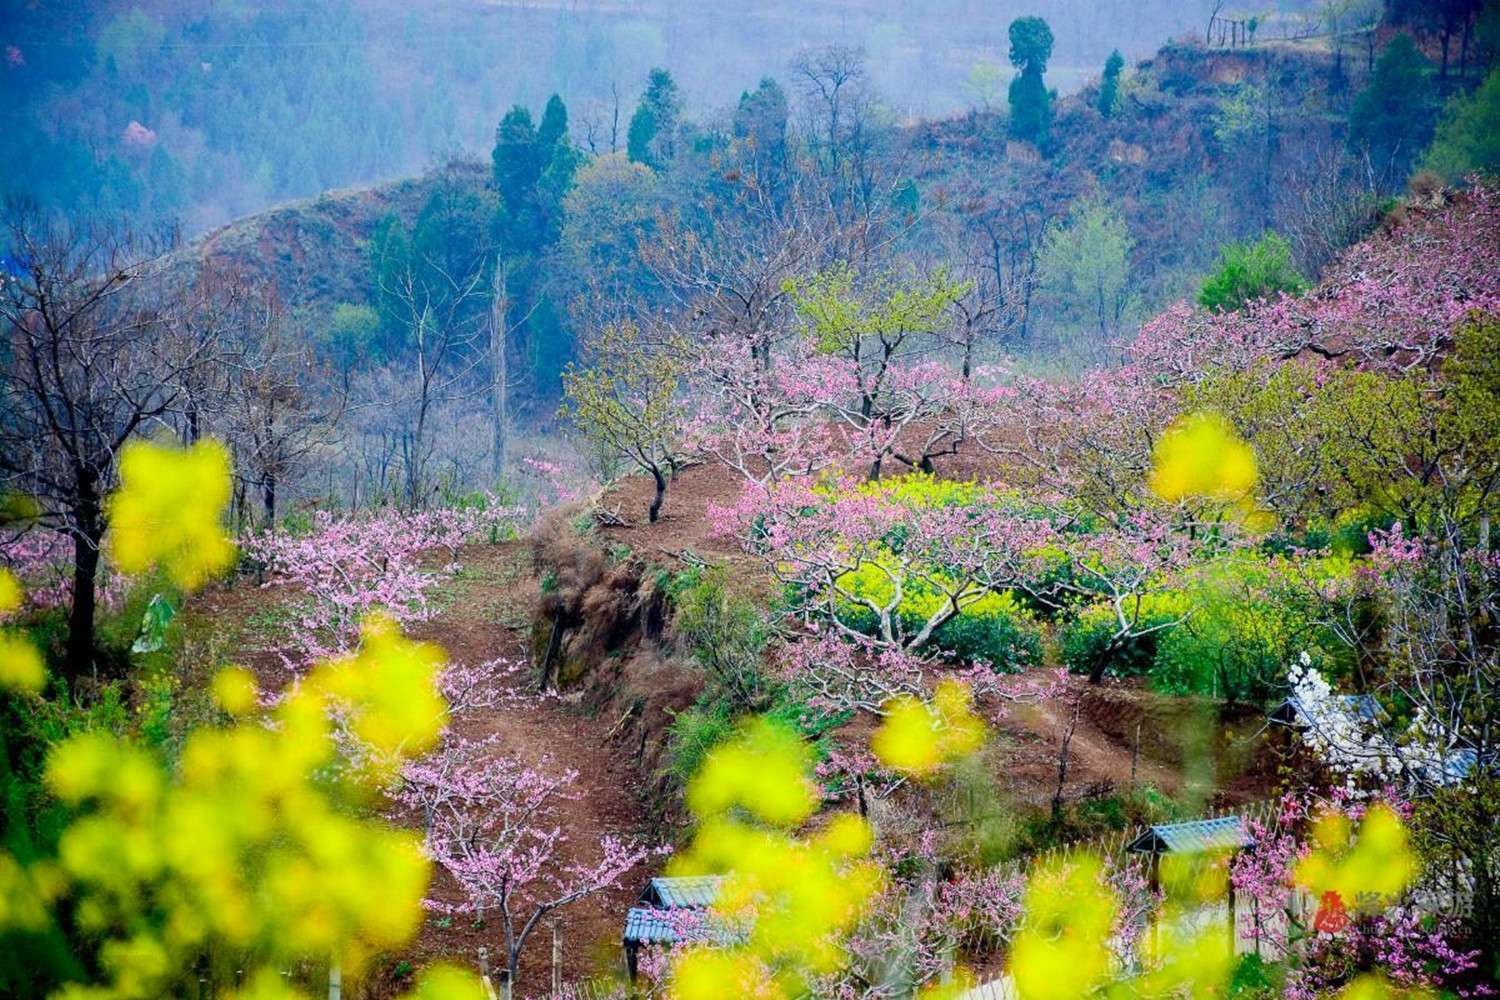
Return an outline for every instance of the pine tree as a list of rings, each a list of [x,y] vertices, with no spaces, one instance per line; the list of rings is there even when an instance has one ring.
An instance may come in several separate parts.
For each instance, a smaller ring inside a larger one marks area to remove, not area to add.
[[[644,163],[657,169],[666,169],[676,156],[675,141],[682,104],[681,94],[669,71],[661,68],[653,68],[648,75],[647,86],[632,117],[627,137],[628,158],[633,162]]]
[[[542,214],[537,199],[537,187],[544,165],[540,141],[529,111],[518,104],[504,116],[496,131],[496,142],[492,155],[494,179],[499,200],[495,230],[506,253],[521,251],[534,245],[542,230]]]
[[[1029,16],[1014,20],[1009,27],[1011,64],[1021,71],[1011,82],[1009,92],[1011,133],[1014,137],[1044,146],[1048,138],[1052,115],[1052,95],[1045,86],[1044,75],[1054,40],[1047,22],[1040,17]]]
[[[644,101],[639,104],[630,121],[627,136],[627,155],[630,162],[652,165],[653,159],[651,147],[657,131],[655,117],[650,107]]]
[[[1098,100],[1098,109],[1105,118],[1112,118],[1118,109],[1120,76],[1124,66],[1124,60],[1117,48],[1110,55],[1105,65]]]

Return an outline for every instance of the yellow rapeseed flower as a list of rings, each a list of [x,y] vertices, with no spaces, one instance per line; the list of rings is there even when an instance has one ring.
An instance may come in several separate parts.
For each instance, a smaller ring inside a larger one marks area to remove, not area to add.
[[[30,694],[40,693],[46,681],[45,666],[40,652],[30,640],[20,634],[0,630],[0,688]]]
[[[687,804],[694,814],[703,819],[741,808],[762,821],[775,826],[794,827],[805,821],[820,804],[816,788],[810,778],[811,752],[795,731],[764,718],[753,721],[734,739],[716,749],[689,783],[686,794]]]
[[[12,573],[4,568],[0,568],[0,617],[4,617],[20,607],[23,592],[19,582]]]
[[[1409,845],[1404,824],[1391,808],[1377,803],[1366,810],[1356,836],[1349,821],[1341,814],[1327,811],[1316,820],[1313,830],[1315,849],[1298,862],[1294,870],[1294,879],[1318,897],[1329,891],[1336,892],[1346,905],[1354,907],[1363,898],[1387,899],[1402,893],[1416,876],[1418,863]]]
[[[230,457],[225,446],[207,438],[185,449],[143,441],[132,441],[124,447],[119,462],[121,486],[110,498],[107,509],[111,532],[111,552],[115,563],[125,573],[138,575],[160,566],[176,584],[190,590],[233,565],[235,551],[220,522],[231,495]]]
[[[1230,501],[1242,501],[1248,498],[1257,481],[1258,475],[1254,451],[1234,430],[1223,417],[1212,413],[1196,413],[1181,417],[1172,424],[1158,441],[1154,451],[1150,487],[1161,498],[1172,501],[1194,498],[1214,498]]]
[[[945,764],[976,751],[984,741],[984,724],[971,710],[972,696],[966,685],[947,679],[937,687],[930,705],[912,696],[899,696],[885,706],[886,718],[871,740],[872,751],[884,766],[919,777],[930,775]]]

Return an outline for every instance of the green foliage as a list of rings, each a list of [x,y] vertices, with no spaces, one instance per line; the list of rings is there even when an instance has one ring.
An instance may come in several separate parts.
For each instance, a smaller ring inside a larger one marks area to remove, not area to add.
[[[1458,95],[1450,100],[1437,127],[1432,144],[1423,160],[1423,166],[1452,181],[1476,172],[1493,173],[1500,170],[1500,68],[1491,71],[1472,95]]]
[[[1120,76],[1124,66],[1124,60],[1117,48],[1111,54],[1106,62],[1103,72],[1097,105],[1099,112],[1106,118],[1112,118],[1119,109],[1119,90]]]
[[[1273,1000],[1281,996],[1285,970],[1283,965],[1270,963],[1257,954],[1247,954],[1240,957],[1235,965],[1229,987],[1228,997],[1232,1000]]]
[[[982,663],[999,672],[1017,671],[1041,663],[1042,643],[1040,630],[1033,618],[1010,593],[988,595],[965,607],[961,613],[935,629],[926,647],[955,663]],[[912,584],[905,593],[897,615],[906,634],[915,634],[936,607],[936,594]],[[850,627],[873,637],[879,635],[879,622],[875,613],[865,608],[850,605],[838,611],[840,620]],[[889,581],[875,566],[868,565],[858,574],[860,581],[841,580],[855,592],[867,592],[879,600],[878,591],[889,593]]]
[[[388,213],[378,223],[368,248],[371,269],[377,302],[376,308],[381,329],[388,345],[404,346],[405,328],[405,314],[398,294],[404,276],[414,266],[408,231],[401,220],[395,213]]]
[[[347,367],[367,359],[376,361],[383,360],[384,346],[379,339],[381,320],[375,309],[363,304],[339,303],[335,307],[324,329],[323,338],[327,352]]]
[[[1119,677],[1144,675],[1150,671],[1163,637],[1171,629],[1161,627],[1181,618],[1188,606],[1186,596],[1179,592],[1142,595],[1131,635],[1116,639],[1121,627],[1114,606],[1102,603],[1084,607],[1061,625],[1058,632],[1063,663],[1074,673],[1090,673],[1102,660],[1106,674]]]
[[[1010,130],[1015,138],[1045,146],[1049,137],[1053,112],[1052,105],[1055,95],[1047,90],[1044,80],[1045,66],[1052,52],[1053,36],[1045,20],[1034,15],[1013,20],[1009,29],[1011,64],[1021,71],[1010,83],[1008,95],[1010,107]]]
[[[1043,18],[1035,16],[1025,16],[1013,20],[1008,29],[1010,46],[1009,59],[1013,66],[1021,70],[1034,69],[1039,74],[1044,72],[1053,48],[1054,38],[1049,26]]]
[[[678,431],[684,422],[678,390],[686,372],[687,352],[683,343],[671,338],[661,342],[648,342],[633,323],[613,324],[599,331],[592,341],[590,365],[580,367],[570,364],[563,374],[565,401],[560,413],[572,420],[583,436],[605,453],[615,455],[654,477],[657,491],[648,515],[654,523],[663,504]]]
[[[894,342],[906,334],[934,332],[942,328],[948,308],[968,291],[971,284],[953,279],[946,268],[937,268],[909,284],[891,279],[863,280],[851,265],[842,264],[803,279],[788,279],[783,285],[804,324],[805,331],[820,352],[859,358],[864,341],[871,338]]]
[[[643,103],[637,107],[630,120],[627,131],[627,155],[630,162],[647,165],[651,163],[651,146],[654,141],[657,131],[654,114],[650,108]]]
[[[779,689],[766,675],[762,658],[771,633],[765,612],[756,601],[732,590],[727,569],[716,565],[700,572],[673,595],[673,624],[678,635],[688,644],[708,678],[711,696],[727,705],[732,715],[762,711]]]
[[[628,160],[660,170],[668,168],[676,157],[676,139],[682,107],[681,94],[669,71],[655,67],[649,73],[646,88],[631,119],[627,135]]]
[[[657,179],[649,167],[614,154],[593,159],[578,172],[575,186],[565,201],[565,220],[561,243],[571,265],[605,291],[639,289],[644,282],[639,251],[656,231]]]
[[[1291,249],[1286,240],[1274,231],[1267,231],[1255,242],[1228,244],[1220,249],[1220,263],[1205,281],[1198,297],[1199,304],[1211,310],[1232,311],[1259,300],[1274,300],[1279,294],[1300,295],[1308,286],[1306,280],[1297,272],[1291,258]]]
[[[701,768],[708,755],[714,748],[732,737],[735,731],[735,719],[728,705],[721,703],[712,703],[706,706],[694,706],[674,716],[668,732],[664,766],[661,770],[683,787]]]
[[[1276,695],[1284,684],[1286,668],[1301,653],[1310,651],[1321,665],[1331,654],[1324,651],[1325,644],[1335,645],[1316,624],[1316,611],[1299,598],[1289,573],[1318,574],[1318,566],[1275,567],[1250,555],[1215,568],[1192,589],[1193,614],[1180,624],[1160,635],[1150,668],[1153,687],[1170,694],[1203,695],[1235,701],[1262,702]]]
[[[1101,199],[1087,199],[1076,203],[1065,220],[1054,223],[1045,233],[1037,262],[1043,287],[1064,317],[1080,324],[1095,325],[1102,334],[1117,328],[1133,306],[1134,298],[1130,290],[1130,254],[1134,244],[1127,222],[1119,210]]]
[[[1350,149],[1358,153],[1368,153],[1378,170],[1390,170],[1393,180],[1403,179],[1432,136],[1435,95],[1430,64],[1408,34],[1397,34],[1378,59],[1369,83],[1358,97],[1351,111],[1348,138]]]

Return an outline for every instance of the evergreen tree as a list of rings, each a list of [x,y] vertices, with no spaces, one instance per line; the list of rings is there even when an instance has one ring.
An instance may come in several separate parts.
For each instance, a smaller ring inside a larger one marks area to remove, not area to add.
[[[405,226],[395,213],[388,213],[378,224],[370,244],[369,251],[379,324],[383,340],[382,353],[389,355],[404,344],[406,333],[401,303],[394,293],[400,286],[402,277],[411,265],[412,250]]]
[[[495,228],[503,249],[507,254],[525,250],[535,245],[542,232],[542,213],[537,197],[537,188],[544,166],[540,139],[527,109],[517,104],[504,117],[496,130],[496,143],[492,154],[493,172],[499,203]]]
[[[1286,240],[1275,231],[1268,231],[1256,242],[1229,244],[1221,248],[1219,265],[1204,282],[1197,301],[1205,308],[1216,311],[1233,311],[1260,300],[1275,300],[1280,294],[1299,295],[1308,287],[1307,281],[1296,270],[1291,258],[1291,249]]]
[[[1054,39],[1047,22],[1039,17],[1030,16],[1014,19],[1009,28],[1010,48],[1009,59],[1020,72],[1011,82],[1009,92],[1011,133],[1016,138],[1032,142],[1040,146],[1045,145],[1050,131],[1053,95],[1046,88],[1044,78],[1047,61],[1051,55]]]
[[[744,161],[757,177],[763,180],[772,179],[782,173],[786,164],[787,131],[789,115],[788,102],[784,91],[776,81],[768,77],[762,79],[755,92],[744,92],[733,117],[733,132],[742,152]]]
[[[627,155],[630,162],[650,165],[653,161],[651,148],[657,131],[655,117],[650,107],[643,100],[637,107],[630,121],[627,134]]]
[[[544,162],[549,162],[554,154],[559,143],[568,141],[568,114],[566,106],[558,94],[554,93],[550,97],[545,107],[537,133],[538,148]]]
[[[675,141],[682,107],[681,94],[669,71],[661,68],[653,68],[648,75],[647,86],[632,117],[627,138],[628,159],[660,169],[668,167],[676,155]]]
[[[537,185],[537,199],[540,209],[542,224],[539,236],[542,246],[554,245],[560,235],[564,209],[564,200],[573,187],[576,174],[582,162],[582,154],[569,138],[567,109],[560,97],[554,93],[547,103],[538,132],[539,151],[543,164],[543,169]]]
[[[1421,53],[1409,35],[1398,34],[1378,59],[1369,83],[1357,99],[1351,112],[1348,141],[1351,151],[1368,154],[1377,169],[1389,170],[1391,182],[1403,180],[1433,134],[1435,92],[1431,76],[1431,64]]]
[[[1124,60],[1117,48],[1110,55],[1105,65],[1098,100],[1098,109],[1105,118],[1112,118],[1118,109],[1120,76],[1124,66]]]

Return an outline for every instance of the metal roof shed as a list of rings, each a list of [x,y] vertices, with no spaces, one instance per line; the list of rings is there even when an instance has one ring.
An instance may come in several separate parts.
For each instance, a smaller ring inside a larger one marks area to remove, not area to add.
[[[631,980],[636,979],[640,948],[652,945],[672,945],[678,941],[681,922],[672,920],[673,911],[687,911],[695,913],[707,910],[719,899],[723,878],[719,876],[653,877],[642,892],[637,906],[628,910],[622,939],[627,973]],[[711,926],[707,931],[710,939],[718,940],[726,938],[727,931]]]
[[[1236,852],[1255,843],[1246,826],[1243,817],[1236,815],[1186,822],[1151,826],[1126,847],[1127,851],[1149,855],[1149,885],[1153,893],[1160,890],[1160,859],[1163,854],[1192,855],[1221,851]],[[1237,938],[1235,927],[1235,895],[1233,883],[1229,881],[1227,907],[1230,943],[1230,954],[1234,954]]]
[[[1171,824],[1163,824],[1150,827],[1126,847],[1127,851],[1152,855],[1198,853],[1221,850],[1236,850],[1254,844],[1241,816],[1227,816],[1218,818]]]
[[[650,880],[640,896],[640,904],[661,909],[686,908],[705,908],[714,904],[720,895],[722,876],[688,876],[684,877],[657,877]]]

